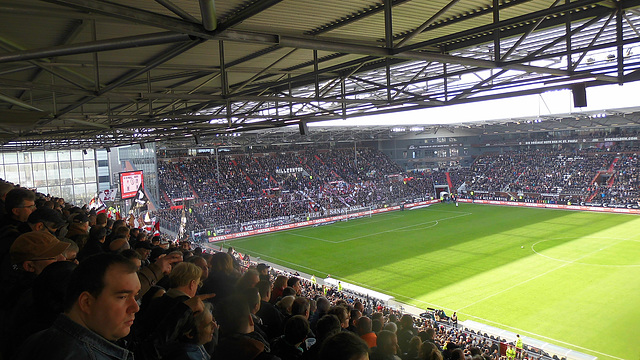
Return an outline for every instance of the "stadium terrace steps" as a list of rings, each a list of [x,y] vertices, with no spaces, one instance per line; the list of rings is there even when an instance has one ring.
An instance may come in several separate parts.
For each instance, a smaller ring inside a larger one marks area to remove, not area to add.
[[[617,155],[612,162],[608,170],[609,172],[613,172],[616,164],[620,159],[619,155],[618,157]]]
[[[449,171],[445,172],[445,176],[446,176],[447,183],[450,189],[454,189],[450,175]]]

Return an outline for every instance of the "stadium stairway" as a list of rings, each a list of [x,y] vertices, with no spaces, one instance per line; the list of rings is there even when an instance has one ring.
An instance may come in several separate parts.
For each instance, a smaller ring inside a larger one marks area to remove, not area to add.
[[[617,162],[619,161],[619,157],[617,156],[612,162],[608,169],[609,172],[613,172],[614,170],[614,168]]]
[[[451,179],[450,174],[447,170],[447,172],[445,172],[445,175],[447,183],[449,187],[449,189],[454,189]]]
[[[174,204],[173,202],[167,194],[165,189],[162,189],[161,192],[161,194],[164,200],[171,206],[175,205]]]

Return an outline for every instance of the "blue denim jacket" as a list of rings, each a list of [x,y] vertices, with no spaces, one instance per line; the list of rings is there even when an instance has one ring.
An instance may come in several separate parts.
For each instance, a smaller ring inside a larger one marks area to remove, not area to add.
[[[37,333],[27,339],[18,352],[18,356],[14,359],[30,359],[67,360],[76,359],[107,360],[133,360],[133,353],[111,342],[94,332],[73,321],[63,314],[61,314],[50,328]]]

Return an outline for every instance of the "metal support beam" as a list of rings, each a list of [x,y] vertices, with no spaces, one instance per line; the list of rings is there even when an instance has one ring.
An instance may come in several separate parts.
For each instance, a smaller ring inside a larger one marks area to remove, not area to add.
[[[25,61],[37,59],[104,51],[125,49],[144,46],[160,45],[191,40],[189,36],[185,34],[179,34],[168,32],[162,32],[151,34],[133,36],[69,45],[32,50],[18,51],[13,53],[0,55],[0,63],[5,63],[17,61]]]
[[[501,29],[498,27],[493,30],[494,46],[494,60],[497,64],[501,58],[501,49],[500,45],[501,33],[500,35]],[[495,24],[499,23],[500,19],[500,11],[499,0],[493,0],[493,6],[492,4],[493,12],[493,23]]]
[[[169,0],[155,0],[155,1],[182,18],[183,19],[194,23],[198,23],[199,21],[194,17],[190,14]]]
[[[529,28],[516,42],[502,57],[501,60],[505,62],[508,58],[532,32],[536,30],[539,26],[545,19],[545,17],[539,17],[541,18],[537,19],[535,23],[531,26]],[[549,7],[553,7],[558,5],[557,4],[562,0],[557,0]]]
[[[93,54],[95,85],[95,91],[98,92],[100,91],[100,66],[97,52],[94,52]],[[92,20],[92,29],[91,29],[92,39],[95,43],[97,40],[97,31],[96,22]]]
[[[0,93],[0,101],[3,101],[16,106],[29,110],[33,111],[44,112],[44,110],[40,109],[29,104],[19,99]]]
[[[566,32],[565,41],[565,45],[567,53],[566,62],[566,68],[571,72],[573,67],[572,60],[573,51],[572,48],[572,32],[571,28],[572,24],[571,19],[571,13],[567,13],[565,16],[565,26]],[[565,4],[569,5],[571,0],[565,0]]]
[[[623,44],[624,40],[623,27],[623,17],[622,15],[624,11],[621,7],[620,3],[616,3],[617,12],[616,15],[616,32],[617,54],[618,78],[619,84],[623,84],[624,72],[624,59]]]
[[[595,43],[596,42],[612,20],[616,13],[612,13],[605,23],[591,41],[587,47],[587,49],[588,49],[592,48]],[[580,56],[577,61],[574,62],[572,68],[569,70],[574,71],[578,67],[588,52],[588,50],[584,50]]]
[[[510,18],[499,22],[500,23],[493,23],[453,34],[449,36],[438,38],[436,42],[446,42],[483,33],[491,33],[498,28],[507,28],[543,17],[558,15],[577,8],[581,8],[602,2],[602,0],[580,0],[582,1],[572,2],[569,6],[563,5],[549,8],[522,16]],[[408,45],[398,49],[398,51],[407,51],[424,48],[433,44],[433,41],[425,41],[409,45]]]
[[[299,49],[293,49],[266,67],[246,81],[243,84],[236,88],[229,92],[232,94],[241,90],[252,83],[253,82],[259,77],[270,69],[289,56]]]
[[[399,48],[403,46],[412,39],[423,31],[437,20],[447,11],[456,4],[460,0],[451,0],[451,1],[417,28],[407,35],[396,45],[396,48]]]
[[[318,55],[317,50],[313,50],[313,55],[314,75],[315,95],[315,96],[317,100],[320,96],[319,81],[319,77],[318,70],[319,70],[318,65]]]
[[[462,93],[454,98],[453,100],[455,100],[465,98],[469,96],[473,91],[480,88],[485,84],[493,80],[506,72],[506,70],[501,70],[484,79],[470,88],[462,91]]]
[[[205,30],[210,31],[214,31],[217,27],[217,21],[214,0],[199,0],[200,7],[202,19],[202,24]]]
[[[89,102],[96,97],[98,97],[116,88],[130,80],[135,78],[151,70],[161,64],[172,59],[173,58],[198,45],[204,41],[200,39],[198,40],[193,40],[187,43],[182,44],[167,52],[163,52],[158,56],[149,61],[144,68],[131,71],[116,79],[103,88],[93,96],[86,97],[56,113],[56,117],[59,117],[70,112],[79,107]]]
[[[49,68],[44,65],[51,61],[44,59],[46,60],[40,61],[32,60],[27,62],[33,65],[52,75],[56,76],[65,81],[75,86],[80,89],[87,89],[84,85],[74,79],[70,78],[70,75],[86,80],[87,83],[93,83],[92,80],[70,70],[60,69],[55,69]],[[0,47],[8,51],[22,51],[19,46],[16,45],[3,38],[0,38]]]
[[[241,10],[237,13],[232,16],[219,24],[217,30],[219,31],[223,31],[232,27],[238,24],[251,17],[256,15],[281,2],[283,0],[263,0],[259,1],[256,1],[251,5]]]
[[[526,57],[519,61],[530,61],[536,59],[536,56],[543,53],[546,50],[554,46],[572,35],[577,33],[599,21],[603,18],[601,17],[598,17],[591,19],[578,27],[569,31],[563,36],[558,37],[554,40],[541,47],[535,51],[531,53]],[[570,49],[567,49],[567,57],[571,55]]]
[[[385,40],[385,47],[390,50],[393,46],[393,21],[392,14],[393,0],[383,0],[384,4],[384,18]]]

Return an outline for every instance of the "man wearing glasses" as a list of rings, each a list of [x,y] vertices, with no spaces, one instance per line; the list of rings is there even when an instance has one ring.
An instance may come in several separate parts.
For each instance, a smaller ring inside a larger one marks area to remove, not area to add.
[[[67,260],[62,253],[69,247],[69,243],[62,242],[47,231],[32,231],[21,235],[17,238],[11,247],[10,252],[12,263],[16,265],[19,270],[29,272],[35,275],[39,275],[46,266],[54,262]]]
[[[16,304],[22,294],[31,288],[36,277],[49,265],[57,261],[67,260],[62,253],[67,249],[70,243],[62,242],[48,232],[44,231],[32,231],[21,235],[12,243],[10,250],[10,257],[13,267],[6,271],[3,267],[2,281],[0,285],[3,289],[6,295],[0,298],[0,320],[4,320],[8,313]]]
[[[15,188],[8,192],[5,199],[5,204],[6,216],[0,220],[0,228],[3,228],[7,226],[17,226],[27,221],[30,214],[36,209],[35,202],[35,193],[29,190],[21,188]]]
[[[17,226],[7,226],[2,233],[0,231],[0,240],[7,249],[7,254],[3,257],[1,270],[4,274],[11,269],[11,263],[8,258],[9,247],[11,248],[16,238],[25,233],[33,231],[46,232],[58,238],[59,231],[67,224],[59,212],[49,208],[43,207],[32,212],[29,216],[26,222],[21,223]]]

